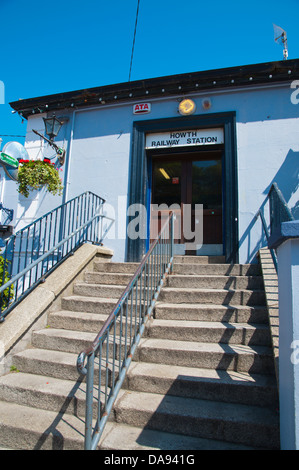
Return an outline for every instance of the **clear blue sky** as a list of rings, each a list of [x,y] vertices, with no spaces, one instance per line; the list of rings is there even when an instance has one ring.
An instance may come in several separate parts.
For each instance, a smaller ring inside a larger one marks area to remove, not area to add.
[[[0,80],[5,84],[5,104],[0,104],[0,134],[26,135],[26,121],[22,124],[20,116],[11,113],[9,101],[128,81],[132,45],[137,5],[137,0],[52,0],[48,2],[37,0],[0,0],[1,35],[0,40]],[[215,0],[211,1],[191,0],[140,0],[140,5],[131,80],[226,67],[280,60],[283,58],[283,48],[274,42],[273,22],[288,32],[289,59],[299,58],[299,0],[252,0],[248,2]],[[23,138],[3,137],[3,142],[15,140],[24,143]]]

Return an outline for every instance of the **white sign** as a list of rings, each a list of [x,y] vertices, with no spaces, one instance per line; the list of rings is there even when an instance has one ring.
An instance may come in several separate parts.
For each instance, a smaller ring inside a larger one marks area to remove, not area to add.
[[[133,113],[136,114],[143,114],[150,113],[151,111],[151,103],[138,103],[140,104],[135,104],[133,107]]]
[[[172,131],[163,133],[147,134],[146,137],[146,149],[160,148],[177,147],[189,146],[206,145],[215,145],[224,143],[224,132],[222,128],[218,128],[214,129],[185,130],[176,131]]]

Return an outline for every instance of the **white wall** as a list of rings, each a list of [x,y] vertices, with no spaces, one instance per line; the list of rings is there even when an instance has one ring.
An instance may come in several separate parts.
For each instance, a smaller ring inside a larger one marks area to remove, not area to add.
[[[299,280],[299,238],[290,238],[281,244],[277,249],[278,257],[279,312],[279,387],[280,409],[280,424],[281,446],[282,450],[299,450],[299,292],[298,288]]]
[[[290,84],[283,84],[278,86],[214,92],[194,95],[190,95],[197,104],[196,114],[207,114],[232,111],[236,111],[239,194],[239,217],[240,263],[248,262],[252,260],[259,245],[261,227],[259,222],[254,223],[254,216],[264,200],[272,182],[276,180],[290,206],[298,210],[298,176],[299,136],[298,115],[299,105],[292,104],[290,100],[291,93]],[[72,116],[69,110],[70,121],[62,129],[63,135],[58,137],[70,151],[62,173],[63,179],[69,161],[69,171],[66,186],[67,199],[89,190],[105,198],[112,207],[118,219],[122,218],[122,222],[116,225],[116,236],[121,229],[125,219],[123,211],[118,215],[117,197],[122,196],[122,203],[127,198],[131,144],[131,135],[133,122],[139,120],[178,117],[178,96],[170,99],[147,100],[152,103],[152,113],[145,115],[137,116],[132,113],[133,104],[103,105],[95,109],[76,111],[72,135]],[[28,221],[36,214],[42,214],[59,203],[61,199],[41,192],[28,200],[18,199],[17,222]],[[28,129],[26,145],[31,156],[35,159],[41,151],[39,138],[32,133],[31,128],[43,130],[42,116],[34,117],[28,119]],[[125,239],[110,239],[106,244],[115,250],[115,259],[123,260],[125,256]],[[202,99],[207,96],[211,98],[212,108],[205,112],[201,106]],[[8,199],[12,199],[11,192]]]

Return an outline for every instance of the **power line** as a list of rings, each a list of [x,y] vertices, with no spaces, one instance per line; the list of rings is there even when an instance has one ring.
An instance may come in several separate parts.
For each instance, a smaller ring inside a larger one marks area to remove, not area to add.
[[[21,135],[1,135],[0,133],[0,137],[24,137],[24,138],[27,136]]]
[[[135,43],[136,34],[137,26],[138,16],[139,10],[139,6],[140,0],[138,0],[136,16],[135,25],[134,35],[133,40],[131,56],[130,68],[128,82],[130,82],[132,66],[133,58]]]

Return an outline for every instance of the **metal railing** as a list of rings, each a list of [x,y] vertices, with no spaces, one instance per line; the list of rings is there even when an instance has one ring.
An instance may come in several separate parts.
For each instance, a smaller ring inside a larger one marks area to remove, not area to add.
[[[6,240],[0,256],[0,322],[4,320],[9,311],[40,283],[54,269],[80,246],[85,242],[100,244],[114,221],[103,214],[104,199],[90,192],[85,192],[54,209],[17,232]],[[109,225],[104,227],[103,218],[109,219]]]
[[[267,242],[268,243],[271,235],[273,235],[276,231],[280,229],[282,222],[294,220],[292,213],[287,204],[276,182],[274,182],[271,187],[268,194],[266,199],[263,205],[256,214],[256,218],[260,217]],[[270,249],[273,261],[276,270],[277,272],[277,259],[275,251],[276,250]],[[266,218],[264,212],[264,208],[268,202],[269,206],[269,219],[267,224]]]
[[[173,246],[174,237],[173,214],[171,214],[161,230],[157,238],[152,244],[112,312],[89,348],[79,354],[77,362],[78,373],[86,376],[86,404],[85,427],[85,450],[95,450],[97,446],[114,403],[125,377],[127,371],[145,328],[146,322],[150,317],[159,294],[167,275],[172,271],[173,257]]]
[[[14,210],[10,209],[4,207],[2,203],[0,203],[0,225],[7,225],[11,222],[12,222],[14,215]]]

